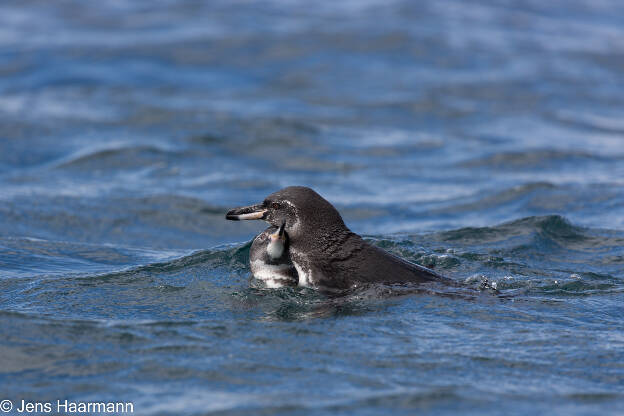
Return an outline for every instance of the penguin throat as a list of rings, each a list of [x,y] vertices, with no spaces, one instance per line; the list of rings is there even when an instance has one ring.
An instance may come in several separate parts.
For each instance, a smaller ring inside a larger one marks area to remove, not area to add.
[[[284,245],[281,241],[277,241],[275,242],[270,242],[267,247],[267,253],[270,258],[274,260],[280,258],[282,255],[284,251]]]

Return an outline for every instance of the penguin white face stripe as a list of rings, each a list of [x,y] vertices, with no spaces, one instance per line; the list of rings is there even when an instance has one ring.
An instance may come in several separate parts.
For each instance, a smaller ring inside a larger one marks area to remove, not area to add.
[[[280,202],[282,202],[290,206],[295,214],[296,221],[295,222],[290,228],[290,234],[292,235],[296,235],[299,233],[300,223],[298,217],[299,213],[297,207],[291,202],[287,200],[284,200]]]

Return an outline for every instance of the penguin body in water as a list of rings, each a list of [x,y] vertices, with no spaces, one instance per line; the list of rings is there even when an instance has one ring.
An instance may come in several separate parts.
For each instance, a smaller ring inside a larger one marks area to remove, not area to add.
[[[290,262],[296,271],[299,286],[334,289],[347,289],[369,283],[414,283],[441,282],[452,286],[453,281],[427,268],[407,261],[370,244],[347,227],[339,213],[330,203],[312,189],[300,186],[291,186],[271,194],[261,203],[254,205],[232,209],[225,215],[228,220],[264,220],[275,227],[284,228],[287,238],[282,255],[287,257],[279,257],[279,269],[272,269],[268,267],[258,269],[258,276],[263,275],[262,270],[287,270],[288,279],[294,278],[294,274],[289,267]],[[265,266],[275,263],[265,262]]]

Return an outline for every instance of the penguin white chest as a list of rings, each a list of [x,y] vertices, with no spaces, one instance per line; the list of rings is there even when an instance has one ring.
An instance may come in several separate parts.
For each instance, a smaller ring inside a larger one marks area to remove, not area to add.
[[[292,262],[297,272],[298,276],[298,285],[300,286],[307,287],[312,286],[311,271],[309,267],[307,267],[306,262],[301,255],[301,254],[296,251],[291,249],[291,251],[293,254],[292,258]]]
[[[308,287],[310,286],[310,282],[309,277],[310,273],[306,273],[302,267],[297,263],[293,262],[294,265],[299,277],[298,286]]]
[[[267,288],[276,288],[293,285],[293,278],[291,275],[291,266],[287,264],[277,264],[275,265],[269,264],[261,260],[255,260],[250,263],[252,273],[255,278],[264,282]]]

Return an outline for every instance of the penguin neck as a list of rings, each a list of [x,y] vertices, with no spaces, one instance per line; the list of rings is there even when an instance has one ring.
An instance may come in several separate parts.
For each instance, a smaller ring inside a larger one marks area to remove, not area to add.
[[[275,261],[281,258],[284,252],[285,244],[281,241],[270,241],[268,245],[267,246],[267,254],[271,260]]]
[[[347,228],[342,222],[338,224],[320,227],[301,227],[295,235],[290,235],[290,239],[289,244],[292,249],[300,253],[307,253],[314,254],[338,252],[342,249],[346,240],[355,235],[352,231]]]

